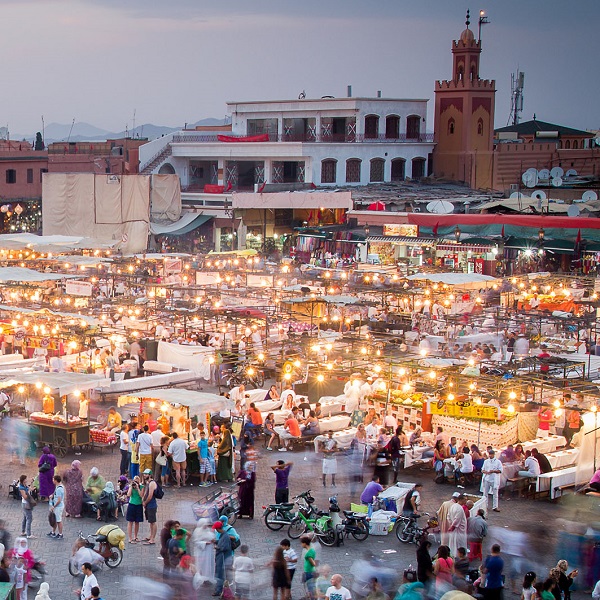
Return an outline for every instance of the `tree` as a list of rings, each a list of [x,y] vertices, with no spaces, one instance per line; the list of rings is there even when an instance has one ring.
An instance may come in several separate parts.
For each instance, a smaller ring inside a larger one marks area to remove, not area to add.
[[[38,151],[42,151],[46,148],[45,147],[41,132],[37,131],[36,136],[34,147],[34,150]]]

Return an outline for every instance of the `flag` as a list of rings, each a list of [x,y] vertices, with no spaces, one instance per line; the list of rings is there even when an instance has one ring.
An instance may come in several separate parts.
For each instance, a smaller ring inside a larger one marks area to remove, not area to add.
[[[232,187],[232,184],[231,179],[228,183],[227,187],[225,191],[231,191]]]
[[[258,192],[261,193],[262,193],[265,188],[266,184],[266,180],[265,183],[264,181],[260,187],[259,186]]]
[[[438,234],[439,221],[438,223],[437,221],[433,228],[432,232],[434,236],[437,236]]]
[[[316,185],[314,182],[311,182],[311,187],[312,189],[316,189],[317,186]]]

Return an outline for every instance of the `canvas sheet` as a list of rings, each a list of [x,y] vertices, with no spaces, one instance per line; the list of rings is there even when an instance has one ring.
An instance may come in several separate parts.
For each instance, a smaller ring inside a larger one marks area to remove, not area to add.
[[[177,221],[181,216],[182,205],[181,204],[181,197],[180,180],[178,176],[173,174],[153,174],[151,178],[150,195],[151,219],[153,223],[164,223]]]
[[[210,358],[214,356],[214,349],[202,346],[193,346],[174,344],[160,341],[158,347],[158,351],[157,358],[159,362],[171,363],[181,368],[191,369],[197,376],[210,381],[210,373],[211,369]]]

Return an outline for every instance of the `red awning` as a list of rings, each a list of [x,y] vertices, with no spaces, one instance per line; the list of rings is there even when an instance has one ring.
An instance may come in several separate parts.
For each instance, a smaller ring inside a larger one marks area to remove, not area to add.
[[[239,137],[233,136],[217,135],[218,141],[223,142],[269,142],[269,134],[262,134],[261,135],[249,136],[243,136]]]
[[[384,203],[380,201],[379,201],[372,203],[368,206],[368,210],[373,211],[384,211],[386,207]]]
[[[450,214],[446,215],[415,213],[408,213],[406,217],[409,223],[433,228],[437,225],[441,227],[448,227],[458,225],[488,225],[495,224],[537,228],[541,227],[550,228],[581,229],[600,229],[600,219],[581,217],[575,217],[528,215],[484,214]]]

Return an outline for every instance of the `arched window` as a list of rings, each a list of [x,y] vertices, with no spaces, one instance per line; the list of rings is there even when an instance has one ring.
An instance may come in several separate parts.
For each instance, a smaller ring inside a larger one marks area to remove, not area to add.
[[[391,181],[401,181],[405,179],[405,167],[406,163],[405,159],[401,158],[394,158],[391,163]]]
[[[160,168],[158,172],[160,174],[175,174],[176,172],[172,164],[171,164],[167,162],[163,164]]]
[[[360,183],[361,177],[361,160],[352,158],[346,161],[346,183]]]
[[[575,140],[573,142],[573,149],[578,149],[578,142],[579,141]]]
[[[565,149],[569,149],[571,148],[571,144],[570,140],[566,140],[565,143]]]
[[[325,184],[328,183],[336,183],[336,169],[337,161],[334,159],[326,159],[322,161],[321,168],[321,183]]]
[[[455,131],[455,120],[452,118],[451,117],[448,121],[448,133],[449,135],[453,135]]]
[[[477,131],[478,135],[483,135],[483,128],[484,130],[483,120],[481,117],[478,121],[477,126]]]
[[[378,138],[379,132],[379,115],[366,115],[365,118],[365,123],[364,138],[369,139],[374,139]]]
[[[412,179],[417,180],[425,176],[425,159],[420,157],[412,159]]]
[[[384,182],[384,167],[385,161],[381,158],[373,158],[370,163],[370,182]]]
[[[420,135],[420,129],[421,117],[417,115],[411,115],[407,117],[407,126],[406,135],[407,139],[418,139]]]
[[[386,131],[385,135],[386,139],[397,139],[401,136],[399,135],[400,129],[400,118],[396,115],[388,115],[386,118]]]

